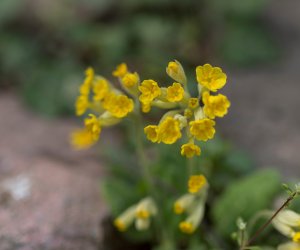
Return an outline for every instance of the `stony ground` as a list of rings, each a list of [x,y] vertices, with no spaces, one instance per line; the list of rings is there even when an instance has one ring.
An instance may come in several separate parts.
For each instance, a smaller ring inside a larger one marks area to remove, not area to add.
[[[3,92],[0,97],[0,250],[26,250],[37,249],[62,250],[75,249],[94,250],[98,248],[101,235],[99,224],[101,218],[105,213],[105,208],[101,200],[99,192],[99,180],[103,174],[100,162],[95,151],[75,152],[70,149],[67,135],[75,126],[73,121],[65,120],[51,120],[37,116],[25,109],[16,96]],[[226,90],[232,102],[232,106],[229,116],[221,121],[220,129],[224,136],[232,141],[239,147],[248,151],[261,166],[276,166],[287,176],[299,177],[300,173],[299,167],[300,159],[300,111],[300,70],[299,65],[300,59],[300,0],[287,0],[283,2],[279,0],[275,0],[266,14],[266,19],[268,19],[284,52],[282,61],[274,66],[259,68],[243,71],[229,72],[230,80]]]
[[[97,249],[101,233],[99,225],[101,216],[105,214],[103,205],[100,198],[99,189],[99,182],[102,172],[94,151],[76,152],[70,149],[68,142],[68,135],[74,127],[73,122],[44,119],[26,111],[16,97],[5,93],[0,96],[0,111],[1,123],[0,136],[1,140],[0,147],[0,250],[17,249],[23,250],[40,249]]]

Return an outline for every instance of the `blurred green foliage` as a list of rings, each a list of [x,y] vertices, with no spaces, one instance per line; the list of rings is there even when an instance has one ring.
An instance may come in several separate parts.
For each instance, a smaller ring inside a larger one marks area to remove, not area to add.
[[[247,220],[256,214],[259,210],[271,208],[275,198],[280,192],[280,175],[274,170],[267,169],[256,171],[252,162],[246,154],[235,149],[227,142],[217,138],[208,142],[202,147],[203,151],[201,157],[195,158],[196,173],[204,173],[207,177],[210,184],[209,195],[205,217],[198,230],[191,236],[183,235],[178,228],[178,223],[184,219],[184,215],[174,215],[173,210],[173,204],[175,200],[187,191],[188,174],[186,170],[188,161],[178,153],[179,143],[172,145],[149,145],[147,156],[151,159],[149,167],[155,182],[155,187],[160,189],[159,203],[162,204],[164,224],[175,242],[183,249],[234,249],[234,243],[230,238],[231,233],[235,231],[236,220],[240,215]],[[134,204],[147,195],[145,181],[141,178],[140,167],[135,158],[128,157],[134,155],[133,142],[129,140],[121,150],[115,147],[109,148],[107,144],[100,148],[107,158],[109,177],[101,182],[101,192],[109,207],[113,217],[117,217],[128,207]],[[139,232],[132,228],[124,234],[131,242],[153,242],[153,231]],[[118,151],[118,159],[114,156]]]
[[[276,55],[276,47],[260,18],[267,3],[267,0],[247,0],[243,1],[235,0],[224,1],[220,0],[201,0],[197,1],[189,0],[129,0],[125,1],[111,0],[71,0],[55,1],[45,0],[41,1],[31,0],[0,0],[0,86],[16,86],[28,104],[37,110],[49,115],[65,114],[73,110],[73,104],[78,86],[83,77],[83,70],[88,66],[94,66],[96,71],[108,75],[117,64],[123,61],[128,62],[132,69],[140,72],[143,78],[147,78],[151,75],[164,82],[161,69],[165,67],[168,61],[175,58],[182,61],[186,66],[194,66],[208,61],[222,58],[230,63],[238,65],[247,65],[269,60],[273,60]]]

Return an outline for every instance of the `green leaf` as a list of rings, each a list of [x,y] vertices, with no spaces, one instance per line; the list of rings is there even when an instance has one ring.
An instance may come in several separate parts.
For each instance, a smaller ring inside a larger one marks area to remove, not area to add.
[[[280,177],[277,171],[269,169],[265,169],[257,172],[252,175],[231,184],[219,198],[215,202],[213,206],[212,213],[213,219],[216,225],[216,229],[223,235],[227,237],[236,229],[236,219],[241,216],[247,221],[253,215],[260,210],[268,208],[275,196],[280,190]]]

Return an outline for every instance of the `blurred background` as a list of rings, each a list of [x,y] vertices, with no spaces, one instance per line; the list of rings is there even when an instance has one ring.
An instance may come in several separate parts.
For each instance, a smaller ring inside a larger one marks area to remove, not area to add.
[[[208,62],[222,67],[229,77],[225,91],[232,103],[229,115],[219,123],[219,134],[249,154],[257,165],[276,167],[287,177],[299,176],[300,148],[299,122],[300,92],[300,2],[296,0],[235,0],[185,0],[129,0],[125,1],[111,0],[0,0],[0,7],[0,249],[64,249],[96,249],[100,238],[99,219],[106,210],[99,197],[98,181],[104,172],[99,165],[101,159],[95,151],[73,152],[69,147],[67,134],[80,124],[74,117],[74,101],[86,67],[93,66],[98,73],[108,76],[118,63],[127,62],[131,70],[139,72],[143,79],[152,78],[162,82],[167,81],[165,67],[170,60],[177,59],[182,63],[192,83],[195,66]],[[113,130],[104,133],[103,140],[118,142],[118,133]]]

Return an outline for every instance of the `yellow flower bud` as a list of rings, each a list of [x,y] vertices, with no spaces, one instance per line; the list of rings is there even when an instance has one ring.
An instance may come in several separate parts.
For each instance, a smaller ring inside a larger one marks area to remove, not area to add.
[[[126,231],[128,227],[132,224],[135,218],[135,211],[136,207],[135,205],[130,207],[126,210],[118,217],[114,220],[114,224],[117,229],[122,232]]]
[[[197,228],[201,222],[203,218],[204,212],[204,203],[203,201],[199,201],[198,205],[194,207],[194,208],[190,215],[187,219],[183,221],[179,224],[179,228],[181,231],[182,232],[186,234],[190,234],[194,233]]]
[[[174,213],[177,214],[181,214],[186,211],[190,209],[192,206],[195,200],[195,195],[191,194],[185,194],[175,201],[174,206]]]
[[[89,114],[89,117],[84,120],[85,126],[87,130],[88,131],[90,132],[94,141],[96,141],[100,138],[99,137],[101,130],[101,125],[99,121],[95,115],[91,114]]]
[[[191,109],[195,109],[199,106],[199,102],[198,98],[189,98],[188,103],[188,107]]]
[[[170,77],[176,81],[180,82],[178,83],[186,84],[186,76],[182,66],[177,60],[169,62],[167,68],[166,67],[166,72]]]

